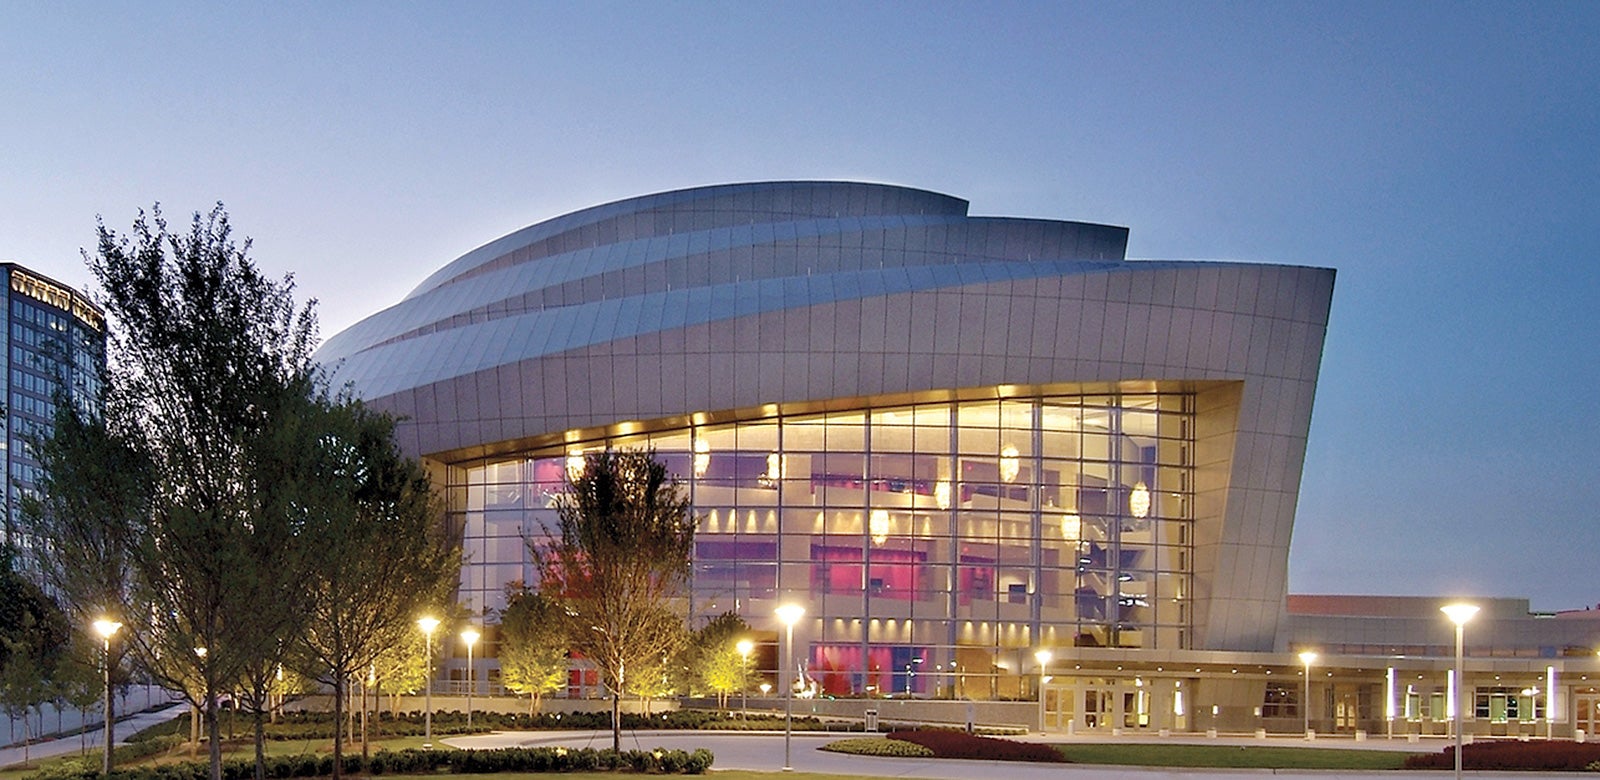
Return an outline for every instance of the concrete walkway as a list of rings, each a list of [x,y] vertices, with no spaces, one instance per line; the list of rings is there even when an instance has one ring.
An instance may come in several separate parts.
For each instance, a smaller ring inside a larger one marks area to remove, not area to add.
[[[26,762],[35,763],[41,759],[67,755],[76,755],[84,752],[86,746],[88,752],[97,754],[104,743],[104,730],[99,727],[94,727],[83,733],[46,739],[28,746],[16,745],[0,748],[0,768],[18,766]],[[177,717],[186,711],[186,707],[174,705],[161,710],[140,712],[117,720],[113,736],[117,739],[116,744],[125,744],[125,738],[149,727],[163,723]]]
[[[996,777],[1013,780],[1260,780],[1267,776],[1324,780],[1389,778],[1427,780],[1453,776],[1450,772],[1421,771],[1404,773],[1316,770],[1198,769],[1132,767],[867,757],[826,752],[817,749],[831,741],[861,734],[796,732],[792,735],[790,764],[794,771],[929,780],[969,780]],[[780,771],[784,765],[784,736],[782,732],[738,732],[624,731],[623,749],[710,749],[716,756],[714,769]],[[1412,743],[1379,739],[1358,743],[1351,739],[1319,739],[1313,742],[1291,738],[1096,737],[1033,734],[1021,739],[1050,742],[1125,742],[1210,745],[1385,749],[1425,752],[1442,750],[1447,744],[1442,740]],[[512,747],[610,748],[610,731],[526,731],[455,737],[441,740],[445,745],[465,749],[488,749]],[[1470,772],[1474,778],[1550,778],[1546,773]]]

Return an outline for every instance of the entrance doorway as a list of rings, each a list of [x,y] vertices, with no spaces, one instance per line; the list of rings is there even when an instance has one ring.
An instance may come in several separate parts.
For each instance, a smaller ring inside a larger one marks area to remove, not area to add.
[[[1578,690],[1575,697],[1574,714],[1574,727],[1591,736],[1596,734],[1596,729],[1600,727],[1600,690],[1592,688]]]
[[[1183,703],[1182,682],[1177,680],[1082,678],[1056,678],[1055,682],[1046,685],[1043,701],[1042,724],[1043,729],[1064,731],[1186,729],[1188,719],[1182,711]]]

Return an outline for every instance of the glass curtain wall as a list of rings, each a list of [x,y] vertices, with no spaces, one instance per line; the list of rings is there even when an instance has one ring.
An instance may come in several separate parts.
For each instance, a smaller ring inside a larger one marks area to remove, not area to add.
[[[650,446],[687,487],[699,515],[691,605],[693,624],[730,610],[763,627],[779,600],[799,600],[807,604],[806,671],[819,692],[836,695],[899,694],[999,698],[1032,696],[1033,651],[1040,647],[1184,648],[1188,645],[1192,569],[1193,399],[1189,394],[1051,395],[1047,396],[907,405],[723,423],[565,446],[457,470],[466,483],[450,487],[467,549],[461,596],[476,611],[499,609],[507,581],[537,581],[524,542],[555,526],[551,500],[561,491],[568,461],[596,448]]]

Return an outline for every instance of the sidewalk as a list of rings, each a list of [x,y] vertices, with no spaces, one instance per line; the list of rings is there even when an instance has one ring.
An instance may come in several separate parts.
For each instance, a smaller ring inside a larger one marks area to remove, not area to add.
[[[66,755],[77,755],[84,751],[86,744],[88,753],[97,753],[104,743],[104,729],[95,726],[84,733],[56,738],[49,738],[29,746],[16,745],[0,748],[0,769],[23,764],[25,754],[30,764],[45,758],[51,758]],[[142,730],[178,717],[186,711],[186,707],[175,705],[161,710],[140,712],[117,720],[114,733],[116,744],[125,744],[125,738]]]

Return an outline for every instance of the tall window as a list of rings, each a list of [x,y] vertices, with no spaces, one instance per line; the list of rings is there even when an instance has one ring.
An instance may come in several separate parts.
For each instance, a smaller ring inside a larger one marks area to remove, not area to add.
[[[650,446],[689,487],[700,522],[696,541],[692,607],[697,616],[768,613],[778,597],[803,595],[822,630],[809,655],[823,690],[836,693],[941,691],[969,675],[1019,674],[1035,645],[1185,648],[1189,631],[1192,570],[1193,399],[1187,394],[1060,395],[905,405],[731,422],[610,439],[612,447]],[[464,502],[456,504],[468,544],[462,594],[476,609],[498,607],[505,581],[533,577],[521,539],[554,519],[550,503],[569,459],[608,444],[596,440],[528,453],[522,458],[464,468]]]

